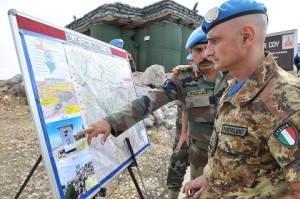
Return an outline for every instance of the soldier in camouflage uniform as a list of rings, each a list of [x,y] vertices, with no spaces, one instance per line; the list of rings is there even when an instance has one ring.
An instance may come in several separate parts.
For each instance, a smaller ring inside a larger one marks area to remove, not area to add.
[[[179,66],[174,69],[173,75],[158,87],[148,92],[147,94],[140,97],[123,106],[120,111],[113,113],[94,123],[92,127],[86,129],[78,133],[77,136],[88,134],[88,143],[90,143],[92,138],[97,136],[103,133],[102,144],[106,141],[107,137],[111,134],[115,136],[119,135],[154,111],[171,101],[180,100],[188,113],[188,117],[189,135],[191,139],[189,162],[190,160],[192,178],[201,175],[204,167],[207,162],[207,148],[213,128],[213,123],[215,118],[216,106],[218,100],[227,86],[227,73],[218,72],[214,69],[211,61],[207,60],[204,53],[207,43],[206,36],[200,28],[196,28],[190,36],[186,46],[191,53],[196,64],[192,66]]]
[[[230,71],[234,78],[233,82],[224,93],[218,105],[214,130],[209,149],[209,159],[204,171],[204,175],[184,185],[184,191],[187,196],[190,189],[201,188],[195,193],[194,198],[235,198],[243,199],[254,198],[264,199],[269,198],[300,198],[300,139],[299,135],[300,123],[300,81],[296,78],[279,67],[270,52],[264,52],[264,43],[266,35],[268,19],[265,6],[252,0],[229,0],[222,4],[220,8],[214,7],[205,16],[205,20],[202,24],[202,29],[207,32],[208,44],[206,51],[206,55],[213,60],[216,69]]]
[[[180,101],[176,100],[177,107],[176,126],[176,134],[173,146],[173,152],[170,158],[170,162],[168,170],[167,181],[167,185],[169,189],[169,194],[171,199],[175,198],[177,199],[181,188],[184,177],[186,170],[189,165],[188,156],[189,158],[189,146],[185,142],[180,149],[177,148],[182,129],[182,128],[186,129],[187,127],[187,116],[186,118],[187,113],[182,111],[182,104]]]
[[[169,194],[171,199],[177,199],[183,182],[187,167],[189,166],[189,159],[188,161],[189,153],[189,148],[188,143],[182,143],[178,145],[180,137],[181,137],[182,128],[183,126],[185,133],[187,130],[187,115],[186,111],[182,111],[182,104],[180,101],[176,100],[177,107],[176,128],[176,134],[173,146],[173,152],[170,158],[170,161],[168,170],[167,181],[166,185],[168,186],[169,190]],[[193,58],[191,54],[190,53],[187,57],[188,65],[193,65],[195,64],[193,60]]]

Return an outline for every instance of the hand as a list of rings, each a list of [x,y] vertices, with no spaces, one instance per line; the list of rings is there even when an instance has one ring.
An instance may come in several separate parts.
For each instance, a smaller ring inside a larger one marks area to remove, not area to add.
[[[88,144],[92,144],[91,143],[92,138],[96,137],[100,134],[103,134],[103,136],[101,140],[102,145],[103,144],[105,143],[107,138],[111,133],[111,126],[106,120],[102,119],[97,121],[91,126],[91,127],[78,132],[76,135],[76,137],[83,136],[81,135],[88,134],[88,139],[87,137]]]
[[[208,187],[208,183],[206,177],[202,175],[193,180],[188,182],[183,186],[182,193],[185,193],[185,196],[186,198],[189,197],[189,191],[191,190],[193,191],[194,189],[198,190],[194,195],[194,197],[192,198],[198,199],[201,195],[204,190]]]
[[[186,143],[189,147],[189,137],[187,133],[181,133],[181,135],[175,150],[177,152],[181,149],[183,144]]]
[[[289,185],[289,193],[285,195],[279,197],[276,199],[300,199],[300,182],[290,182]]]

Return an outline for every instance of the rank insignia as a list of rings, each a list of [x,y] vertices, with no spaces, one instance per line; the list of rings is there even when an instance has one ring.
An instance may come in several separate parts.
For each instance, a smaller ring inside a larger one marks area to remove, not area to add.
[[[298,140],[298,132],[294,125],[290,122],[284,122],[284,123],[277,127],[274,133],[274,135],[279,142],[284,145],[290,147],[292,147],[296,145]]]

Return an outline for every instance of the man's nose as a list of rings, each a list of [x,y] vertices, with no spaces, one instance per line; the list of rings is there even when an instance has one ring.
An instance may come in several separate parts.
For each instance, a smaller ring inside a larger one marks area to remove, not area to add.
[[[207,45],[206,50],[205,48],[205,53],[204,53],[206,57],[209,57],[214,54],[212,53],[214,52],[212,48],[210,47],[212,46]]]

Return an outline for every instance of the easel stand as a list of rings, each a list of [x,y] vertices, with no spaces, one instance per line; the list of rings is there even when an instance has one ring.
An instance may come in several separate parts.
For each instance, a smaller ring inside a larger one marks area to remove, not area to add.
[[[128,148],[131,154],[131,156],[133,160],[132,162],[127,168],[133,181],[138,192],[141,199],[144,199],[144,197],[139,186],[135,177],[132,170],[132,167],[136,167],[138,166],[133,151],[129,138],[125,138],[125,140],[128,146]]]
[[[31,170],[29,174],[20,188],[17,194],[14,199],[18,199],[24,189],[31,177],[38,166],[42,159],[42,155],[41,154],[35,164]]]

